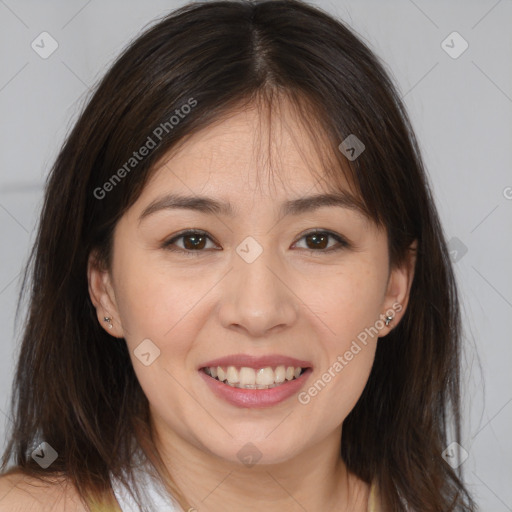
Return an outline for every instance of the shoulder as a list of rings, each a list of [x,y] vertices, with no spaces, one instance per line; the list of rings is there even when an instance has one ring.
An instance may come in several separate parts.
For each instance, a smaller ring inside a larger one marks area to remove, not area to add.
[[[77,491],[71,483],[64,477],[53,477],[45,482],[27,475],[20,471],[0,474],[0,512],[87,512],[87,509],[81,501]]]

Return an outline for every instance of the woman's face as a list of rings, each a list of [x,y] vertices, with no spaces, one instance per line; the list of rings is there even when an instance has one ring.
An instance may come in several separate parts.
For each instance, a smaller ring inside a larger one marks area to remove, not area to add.
[[[112,316],[112,335],[125,338],[138,379],[148,399],[154,424],[160,437],[235,462],[261,457],[260,463],[283,462],[330,439],[339,444],[342,422],[357,402],[369,377],[378,338],[397,324],[405,308],[412,274],[404,269],[389,271],[387,236],[347,201],[336,204],[311,198],[334,191],[310,172],[307,162],[316,166],[315,149],[288,109],[269,131],[263,131],[257,109],[250,109],[192,136],[153,176],[134,205],[123,216],[115,229],[111,273],[104,273],[90,266],[90,289],[102,326],[104,316]],[[269,169],[269,139],[272,145],[273,177]],[[385,314],[395,316],[388,328],[383,321]],[[179,235],[185,230],[200,231],[183,237]],[[228,378],[234,386],[218,381],[218,377]]]

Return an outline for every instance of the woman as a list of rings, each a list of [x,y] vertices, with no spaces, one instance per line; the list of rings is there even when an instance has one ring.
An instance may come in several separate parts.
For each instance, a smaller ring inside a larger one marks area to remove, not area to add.
[[[2,506],[48,510],[262,510],[439,511],[476,509],[460,476],[440,455],[450,442],[459,440],[459,314],[457,292],[444,238],[411,126],[395,89],[377,58],[346,26],[305,2],[280,0],[267,2],[238,1],[194,3],[170,14],[132,43],[101,81],[65,143],[49,176],[37,240],[32,254],[30,307],[14,384],[12,434],[3,458]]]

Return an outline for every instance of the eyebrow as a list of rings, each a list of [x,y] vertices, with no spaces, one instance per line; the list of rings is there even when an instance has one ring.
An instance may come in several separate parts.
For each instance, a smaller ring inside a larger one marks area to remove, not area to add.
[[[144,219],[158,211],[172,209],[186,209],[208,214],[218,214],[233,217],[235,216],[235,211],[232,205],[228,202],[223,202],[204,196],[184,196],[176,194],[168,194],[151,202],[143,211],[139,217],[139,223]],[[347,192],[341,191],[341,192],[321,194],[303,197],[286,201],[281,206],[280,211],[280,215],[284,216],[291,215],[297,215],[310,212],[322,207],[339,207],[354,210],[367,217],[367,213],[357,199]]]

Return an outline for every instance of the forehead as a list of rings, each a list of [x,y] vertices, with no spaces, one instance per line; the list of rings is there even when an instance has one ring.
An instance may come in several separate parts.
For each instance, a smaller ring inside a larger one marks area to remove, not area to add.
[[[299,194],[314,190],[323,191],[350,190],[349,183],[340,169],[338,183],[334,184],[325,176],[324,165],[338,165],[330,156],[326,139],[312,140],[311,133],[288,101],[281,101],[277,108],[258,104],[231,112],[210,125],[185,137],[177,147],[172,149],[156,164],[148,186],[155,191],[165,186],[189,187],[195,191],[228,192],[258,191],[263,194]]]

